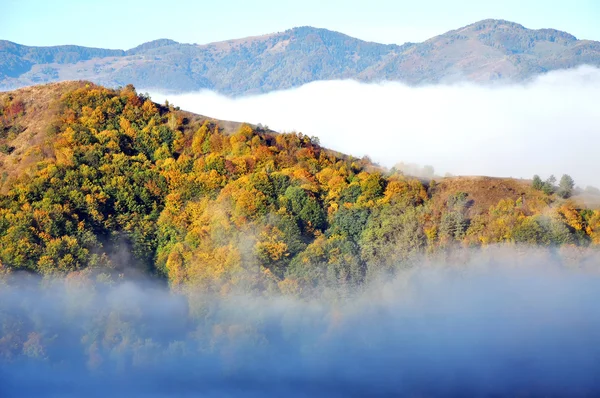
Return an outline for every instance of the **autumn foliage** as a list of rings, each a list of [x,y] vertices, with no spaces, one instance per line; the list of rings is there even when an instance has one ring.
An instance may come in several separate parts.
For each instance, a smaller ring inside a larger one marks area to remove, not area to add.
[[[523,194],[516,198],[503,198],[485,209],[477,209],[469,192],[443,190],[441,186],[384,170],[371,162],[337,154],[321,147],[315,139],[299,133],[278,134],[243,124],[236,133],[228,134],[214,122],[196,122],[174,107],[157,105],[130,86],[116,91],[92,85],[65,92],[60,99],[60,115],[40,151],[49,155],[25,170],[0,197],[0,260],[5,269],[24,269],[46,274],[67,273],[87,268],[120,273],[132,268],[163,275],[176,288],[198,287],[222,294],[234,289],[261,289],[300,293],[322,285],[358,285],[375,272],[411,265],[420,256],[457,245],[478,246],[498,243],[584,246],[600,244],[600,211],[580,208],[575,202],[545,195],[523,184]],[[1,120],[15,124],[26,110],[21,102],[5,104]],[[35,351],[37,336],[30,336],[30,348]]]

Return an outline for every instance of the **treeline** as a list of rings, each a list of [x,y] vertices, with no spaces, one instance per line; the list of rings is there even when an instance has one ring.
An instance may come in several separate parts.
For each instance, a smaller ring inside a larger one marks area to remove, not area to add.
[[[575,183],[571,176],[564,174],[561,179],[557,188],[555,185],[556,181],[556,177],[552,174],[547,180],[543,181],[542,180],[539,175],[534,175],[532,182],[532,187],[537,190],[543,191],[544,193],[549,194],[556,193],[560,197],[565,199],[571,197],[573,193],[575,187]]]
[[[60,111],[48,130],[48,138],[39,151],[47,155],[10,184],[8,191],[0,197],[0,260],[6,269],[25,269],[44,274],[67,273],[87,268],[123,272],[128,264],[165,276],[174,287],[199,286],[211,292],[226,292],[233,288],[261,289],[298,293],[323,285],[358,285],[375,272],[411,265],[417,257],[456,245],[477,246],[498,243],[518,243],[536,245],[596,245],[600,243],[600,211],[584,209],[555,191],[544,193],[523,184],[523,194],[518,198],[504,198],[489,208],[475,211],[469,192],[449,192],[434,181],[425,183],[396,171],[387,172],[367,160],[344,156],[320,147],[317,140],[301,134],[276,134],[244,124],[235,134],[227,134],[213,122],[197,123],[187,114],[167,105],[161,107],[129,86],[117,91],[91,85],[67,92],[60,98]]]

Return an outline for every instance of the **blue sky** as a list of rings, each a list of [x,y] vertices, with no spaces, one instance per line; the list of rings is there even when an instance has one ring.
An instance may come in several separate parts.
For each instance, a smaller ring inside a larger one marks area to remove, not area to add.
[[[2,0],[2,12],[0,16],[0,38],[30,45],[74,44],[98,47],[126,49],[157,38],[169,38],[186,43],[203,43],[285,30],[295,26],[309,25],[339,31],[362,39],[388,43],[403,43],[407,41],[421,41],[435,35],[486,18],[495,18],[511,20],[532,28],[550,27],[567,31],[580,38],[600,40],[600,0],[543,1],[537,0],[464,0],[460,1],[436,0],[407,1],[397,0],[342,1],[308,0],[297,1],[265,0],[158,1],[154,0],[135,1],[121,0],[88,1],[76,0]]]

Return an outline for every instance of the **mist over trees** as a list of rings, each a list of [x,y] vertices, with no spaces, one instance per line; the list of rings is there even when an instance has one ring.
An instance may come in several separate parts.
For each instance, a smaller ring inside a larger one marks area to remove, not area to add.
[[[452,396],[464,394],[511,396],[516,394],[594,397],[600,388],[597,378],[600,315],[596,309],[600,279],[597,250],[492,247],[484,250],[455,250],[452,254],[420,259],[421,267],[377,275],[359,288],[350,284],[330,284],[311,291],[311,298],[304,299],[276,292],[241,292],[237,289],[225,296],[191,288],[178,292],[149,280],[134,280],[95,274],[91,268],[70,274],[68,278],[40,278],[20,273],[0,272],[0,377],[3,397],[42,396],[199,396],[301,396]],[[317,281],[327,278],[332,269],[314,268],[318,263],[307,263]],[[340,248],[341,240],[322,240],[312,248]]]

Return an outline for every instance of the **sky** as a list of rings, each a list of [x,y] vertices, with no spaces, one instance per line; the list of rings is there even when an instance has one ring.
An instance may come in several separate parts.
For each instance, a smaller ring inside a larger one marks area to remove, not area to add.
[[[342,32],[365,40],[389,43],[419,42],[436,35],[486,18],[505,19],[520,23],[529,28],[553,28],[566,31],[581,39],[600,40],[600,0],[508,0],[496,1],[464,0],[460,1],[432,0],[417,1],[389,0],[354,1],[350,0],[305,0],[301,1],[265,0],[158,1],[154,0],[135,1],[121,0],[88,1],[72,0],[1,0],[2,8],[0,15],[0,38],[22,44],[44,46],[64,44],[72,44],[95,47],[127,49],[148,41],[160,38],[168,38],[181,42],[198,44],[281,31],[294,27],[308,25]]]

